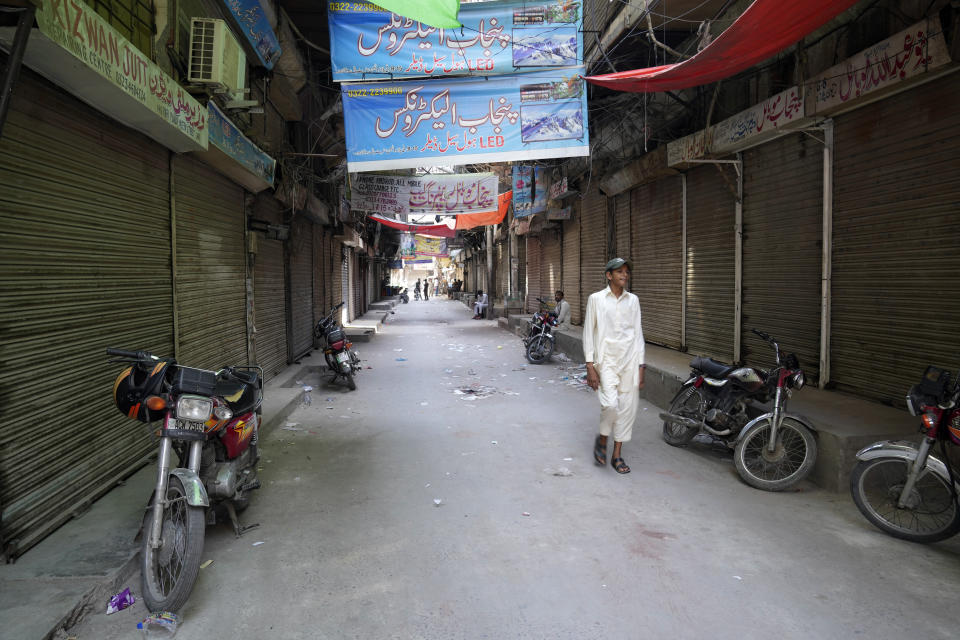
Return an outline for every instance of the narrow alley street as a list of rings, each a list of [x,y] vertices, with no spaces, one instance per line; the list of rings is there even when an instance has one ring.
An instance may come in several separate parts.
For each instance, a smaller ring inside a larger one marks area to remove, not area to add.
[[[577,364],[558,358],[542,366],[527,365],[519,338],[499,329],[493,321],[471,321],[471,311],[459,302],[435,298],[398,306],[378,335],[356,346],[366,366],[353,393],[305,367],[298,382],[312,386],[311,399],[264,439],[260,490],[241,519],[261,524],[237,540],[227,524],[208,528],[202,571],[182,617],[177,639],[458,638],[604,638],[956,638],[956,587],[960,582],[960,540],[925,546],[898,541],[878,532],[860,516],[847,494],[832,494],[806,483],[797,491],[775,494],[752,489],[738,479],[729,454],[704,447],[676,450],[661,441],[657,407],[644,402],[625,457],[633,472],[623,476],[594,464],[590,453],[599,410],[594,394],[572,377]],[[109,617],[97,611],[69,633],[80,640],[132,638],[146,609],[141,603]],[[139,574],[127,584],[139,594]],[[304,365],[322,363],[315,352]]]

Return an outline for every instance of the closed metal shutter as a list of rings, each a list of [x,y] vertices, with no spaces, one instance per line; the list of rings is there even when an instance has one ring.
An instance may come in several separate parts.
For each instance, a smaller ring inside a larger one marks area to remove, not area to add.
[[[313,237],[313,312],[314,320],[311,326],[311,330],[318,320],[325,315],[329,285],[326,273],[326,258],[327,244],[323,227],[311,224]]]
[[[345,289],[343,285],[343,280],[345,275],[344,258],[344,248],[341,243],[336,240],[333,233],[328,235],[329,261],[330,278],[332,295],[331,302],[327,309],[328,312],[334,306],[346,301],[344,293]],[[335,318],[339,321],[341,316]]]
[[[526,276],[527,270],[526,264],[527,248],[524,236],[516,236],[518,261],[518,275],[517,280],[520,290],[517,294],[520,300],[525,300],[527,292]]]
[[[553,304],[556,290],[561,289],[562,263],[562,240],[559,224],[557,228],[544,230],[540,235],[542,251],[540,287],[540,297]]]
[[[244,193],[242,189],[203,163],[189,156],[180,155],[173,159],[176,227],[176,245],[175,290],[177,310],[178,360],[188,366],[216,370],[228,365],[247,365],[245,264]]]
[[[616,257],[620,257],[632,259],[630,254],[631,250],[631,194],[628,192],[616,196],[614,200],[615,212],[615,240],[614,244],[616,251]],[[629,286],[631,291],[633,290],[633,278],[631,278]]]
[[[691,170],[687,175],[687,317],[686,321],[688,350],[691,354],[710,356],[729,363],[733,358],[734,345],[735,281],[735,198],[721,174],[723,170],[730,184],[736,185],[736,172],[719,165],[705,165]]]
[[[580,263],[580,293],[581,301],[580,318],[584,317],[587,302],[590,295],[595,292],[604,289],[607,285],[604,268],[608,261],[607,252],[607,199],[599,190],[594,179],[586,196],[581,203],[581,219],[580,236],[581,240]]]
[[[0,538],[8,558],[19,556],[143,464],[155,447],[150,427],[122,416],[112,403],[112,384],[124,366],[108,362],[106,347],[148,350],[163,356],[173,356],[173,310],[170,266],[169,153],[157,144],[111,120],[23,69],[0,142],[0,250],[4,260],[0,276],[0,324],[3,328],[0,400],[5,420],[0,448]]]
[[[287,365],[286,297],[286,286],[283,242],[267,238],[258,233],[254,275],[255,313],[255,337],[256,363],[263,367],[266,379],[271,379]],[[269,195],[261,195],[255,202],[254,217],[272,224],[280,224],[283,219],[282,205]]]
[[[796,353],[810,383],[817,381],[819,376],[823,186],[823,145],[809,136],[798,134],[785,137],[745,152],[743,156],[744,186],[743,215],[742,336],[742,360],[747,364],[769,368],[774,367],[775,359],[771,347],[749,331],[754,327],[775,336],[783,350]]]
[[[960,76],[953,74],[838,117],[835,123],[835,165],[830,378],[838,389],[886,402],[900,402],[930,363],[956,372],[960,363],[960,231],[960,110]]]
[[[497,244],[497,253],[495,263],[497,277],[497,281],[499,290],[497,291],[499,298],[505,298],[509,288],[509,243],[506,232],[506,228],[504,226],[504,239]]]
[[[642,313],[644,337],[646,341],[675,349],[682,349],[682,277],[684,261],[682,241],[682,177],[676,176],[643,185],[631,191],[632,205],[632,256],[634,268],[632,276],[632,290],[639,297]]]
[[[294,220],[288,245],[289,251],[291,286],[291,298],[290,302],[293,345],[290,351],[290,360],[295,361],[313,348],[313,328],[314,324],[313,311],[314,274],[313,261],[314,256],[313,245],[313,224],[299,215]]]
[[[526,310],[531,313],[536,312],[539,308],[539,304],[536,299],[540,295],[541,285],[541,273],[542,251],[541,240],[539,236],[534,236],[526,234],[526,255],[527,265],[526,272],[527,276],[526,289],[527,293],[526,300]]]
[[[562,251],[563,266],[562,271],[562,284],[560,288],[564,291],[565,298],[570,306],[571,323],[582,324],[580,285],[580,213],[578,205],[574,205],[571,219],[563,222]]]
[[[352,321],[356,316],[356,304],[353,286],[357,276],[353,249],[349,247],[344,247],[344,261],[345,265],[343,275],[343,290],[346,301],[345,307],[347,320]]]

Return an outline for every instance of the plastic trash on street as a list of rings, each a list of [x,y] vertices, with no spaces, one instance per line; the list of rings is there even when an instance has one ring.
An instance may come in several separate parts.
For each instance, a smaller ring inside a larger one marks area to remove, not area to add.
[[[130,606],[136,602],[135,598],[128,587],[119,593],[111,597],[107,607],[106,614],[108,615],[124,609]]]
[[[140,630],[142,638],[172,638],[176,633],[179,623],[179,619],[176,614],[169,612],[159,612],[150,615],[137,625],[138,630]]]

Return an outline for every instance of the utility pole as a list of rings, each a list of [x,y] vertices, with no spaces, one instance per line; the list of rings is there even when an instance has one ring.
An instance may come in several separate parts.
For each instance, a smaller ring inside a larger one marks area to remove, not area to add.
[[[487,288],[489,303],[492,309],[494,287],[493,284],[493,240],[494,234],[492,225],[486,225],[486,232],[487,254]]]

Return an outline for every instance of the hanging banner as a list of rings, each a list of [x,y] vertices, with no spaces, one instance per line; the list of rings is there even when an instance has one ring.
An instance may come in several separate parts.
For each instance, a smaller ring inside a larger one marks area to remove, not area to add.
[[[452,215],[490,211],[497,208],[498,182],[494,173],[484,173],[449,175],[400,176],[362,173],[356,175],[351,182],[352,192],[351,205],[353,209],[376,213],[399,215],[420,214]]]
[[[532,202],[531,213],[541,213],[547,211],[548,189],[549,178],[547,169],[542,167],[536,167],[534,175],[535,179],[533,204]]]
[[[282,52],[278,39],[262,6],[260,0],[222,0],[224,4],[233,18],[237,23],[244,36],[255,52],[261,64],[267,69],[272,69]]]
[[[561,209],[549,209],[547,212],[547,220],[552,221],[571,220],[572,207],[568,206]]]
[[[580,156],[589,155],[586,94],[580,68],[563,73],[538,73],[499,77],[449,79],[440,81],[342,84],[342,93],[347,145],[348,171],[355,172],[442,165],[466,164]]]
[[[414,233],[403,233],[401,237],[400,254],[402,259],[405,259],[414,257],[416,247]]]
[[[525,165],[515,165],[512,170],[514,215],[514,218],[520,218],[532,214],[533,195],[534,177],[533,167]]]
[[[385,226],[407,232],[411,232],[420,233],[437,237],[453,237],[457,234],[453,227],[445,223],[433,224],[427,224],[409,223],[382,216],[378,214],[369,214],[369,218]]]
[[[415,237],[415,256],[419,258],[422,257],[449,257],[449,255],[446,243],[446,239],[430,237],[417,234]]]
[[[274,175],[276,160],[261,150],[242,133],[223,113],[211,99],[208,103],[209,142],[225,153],[251,173],[258,177],[270,186],[274,186]]]
[[[453,29],[435,28],[391,12],[379,10],[372,4],[331,2],[328,11],[333,75],[334,82],[385,79],[447,77],[458,75],[498,75],[548,68],[583,66],[583,52],[581,3],[556,0],[552,2],[487,2],[462,4],[457,17],[464,27]]]

